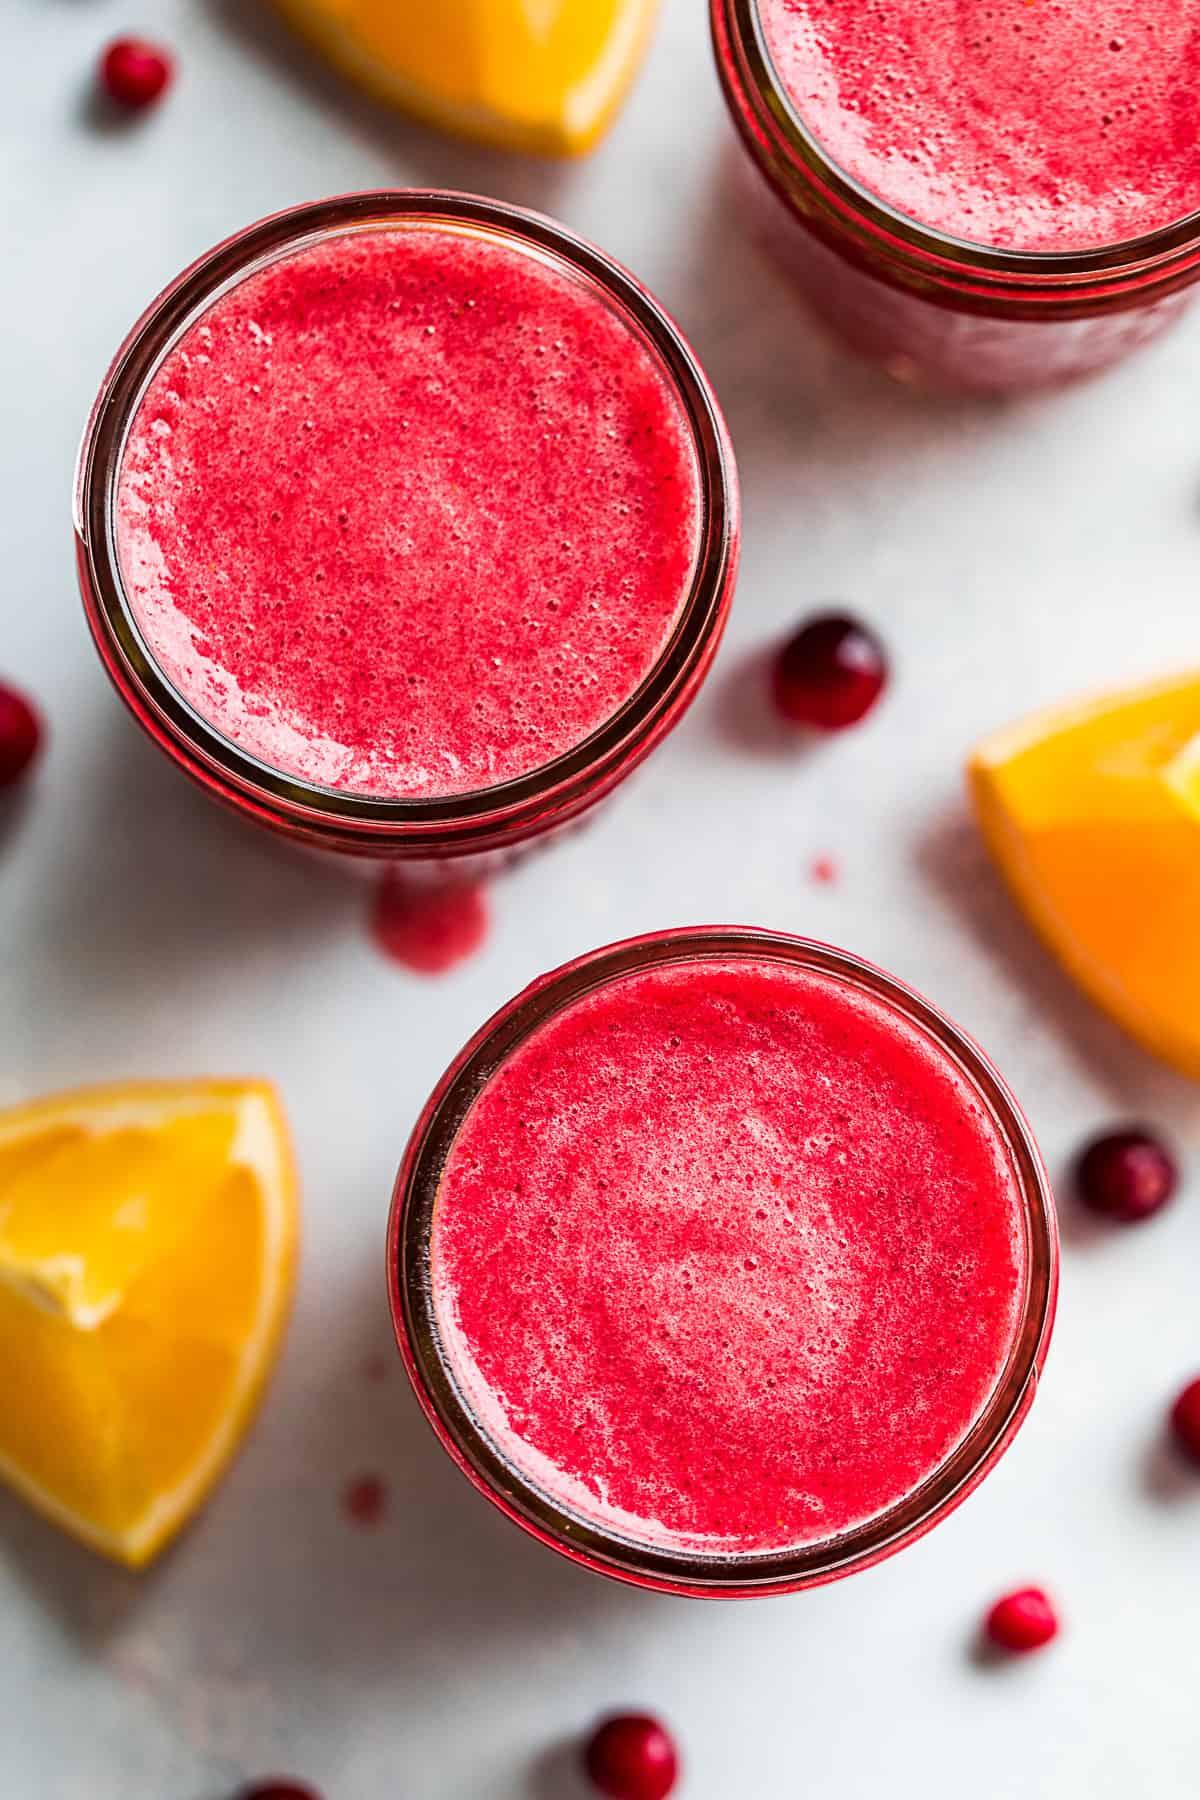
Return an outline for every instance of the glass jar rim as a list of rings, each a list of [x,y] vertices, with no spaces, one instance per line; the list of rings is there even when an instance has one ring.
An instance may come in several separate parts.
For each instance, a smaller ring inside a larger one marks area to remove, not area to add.
[[[814,1586],[873,1564],[922,1535],[966,1497],[1003,1453],[1031,1404],[1051,1334],[1057,1294],[1059,1237],[1049,1179],[1022,1109],[990,1060],[954,1023],[913,989],[855,955],[812,940],[753,927],[684,927],[627,940],[588,953],[539,978],[483,1024],[443,1075],[414,1128],[394,1189],[388,1235],[388,1286],[395,1336],[418,1400],[444,1448],[473,1485],[514,1523],[573,1561],[633,1585],[702,1597],[763,1595]],[[589,992],[647,968],[698,961],[779,960],[866,990],[916,1026],[970,1083],[1005,1147],[1021,1201],[1027,1252],[1023,1302],[1006,1363],[987,1402],[958,1446],[915,1490],[891,1508],[843,1534],[772,1553],[719,1557],[636,1543],[557,1504],[506,1459],[487,1436],[452,1375],[440,1340],[431,1270],[433,1216],[442,1172],[465,1117],[485,1085],[529,1034]]]
[[[977,280],[983,293],[997,277],[1007,286],[1026,284],[1032,289],[1048,284],[1061,291],[1140,276],[1174,282],[1188,269],[1200,263],[1200,210],[1134,238],[1068,251],[1008,249],[936,229],[907,214],[842,169],[809,128],[782,83],[765,40],[759,0],[712,0],[714,27],[721,18],[742,58],[758,105],[758,121],[789,160],[801,164],[823,200],[843,225],[856,217],[902,261],[931,264]]]
[[[468,850],[487,833],[533,830],[551,808],[573,812],[611,784],[617,770],[649,749],[693,691],[716,649],[727,612],[739,541],[740,503],[735,460],[722,415],[708,379],[672,318],[624,267],[585,239],[544,215],[488,198],[442,190],[404,189],[352,193],[288,208],[240,230],[197,259],[156,297],[123,341],[95,401],[79,451],[74,490],[75,527],[89,624],[119,689],[188,767],[240,800],[306,825],[362,836],[365,845],[380,835],[411,833],[415,850],[436,853],[452,840]],[[455,795],[408,799],[363,794],[311,784],[245,752],[191,706],[162,670],[134,617],[122,581],[115,541],[115,500],[126,436],[149,382],[171,348],[222,294],[260,268],[309,244],[347,233],[438,223],[512,242],[591,287],[649,351],[669,382],[689,432],[699,481],[700,525],[691,581],[670,636],[641,683],[614,713],[578,744],[544,765],[509,781]]]

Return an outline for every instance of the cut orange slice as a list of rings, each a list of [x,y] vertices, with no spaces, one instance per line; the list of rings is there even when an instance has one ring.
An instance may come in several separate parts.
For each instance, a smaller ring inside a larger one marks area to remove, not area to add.
[[[983,741],[970,758],[969,779],[983,834],[1014,894],[1054,952],[1094,1000],[1150,1050],[1195,1078],[1200,1072],[1200,672],[1041,714]]]
[[[285,1120],[272,1088],[254,1081],[117,1085],[55,1096],[0,1115],[0,1475],[42,1512],[89,1545],[133,1567],[145,1564],[176,1533],[211,1489],[239,1443],[276,1354],[293,1285],[297,1232],[296,1186]]]
[[[458,0],[443,6],[424,0],[275,0],[280,11],[318,49],[346,73],[384,98],[443,128],[505,148],[543,155],[573,155],[589,150],[610,123],[645,52],[658,0]]]

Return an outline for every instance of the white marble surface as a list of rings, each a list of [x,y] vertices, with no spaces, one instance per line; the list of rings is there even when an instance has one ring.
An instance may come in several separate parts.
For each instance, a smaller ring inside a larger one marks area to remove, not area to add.
[[[843,360],[813,335],[787,286],[743,238],[722,179],[726,132],[698,0],[670,0],[649,67],[617,129],[592,161],[561,171],[467,150],[373,110],[308,63],[250,0],[6,0],[0,180],[5,198],[0,668],[44,700],[54,737],[33,794],[5,832],[0,863],[0,1100],[104,1076],[246,1069],[278,1079],[294,1117],[306,1187],[307,1247],[294,1331],[254,1440],[202,1520],[151,1575],[136,1581],[90,1558],[0,1496],[0,1791],[14,1800],[220,1800],[242,1776],[282,1768],[321,1784],[329,1800],[572,1800],[560,1748],[602,1708],[629,1701],[665,1712],[687,1746],[686,1800],[764,1800],[890,1794],[924,1800],[1181,1800],[1196,1793],[1200,1498],[1161,1457],[1159,1417],[1177,1382],[1200,1367],[1200,1183],[1194,1175],[1173,1214],[1140,1233],[1091,1241],[1068,1219],[1061,1321],[1041,1399],[1012,1453],[975,1499],[927,1540],[873,1573],[805,1597],[722,1607],[634,1595],[569,1568],[495,1519],[441,1458],[394,1368],[381,1386],[363,1382],[363,1355],[388,1348],[380,1250],[390,1180],[413,1116],[442,1065],[484,1015],[534,973],[594,944],[670,922],[756,921],[845,942],[925,988],[985,1042],[1024,1098],[1056,1171],[1083,1133],[1114,1115],[1149,1114],[1197,1146],[1198,1093],[1151,1064],[1079,998],[1028,937],[983,858],[960,800],[961,756],[978,732],[1069,690],[1195,660],[1200,609],[1200,318],[1102,383],[1037,402],[958,406],[923,402]],[[711,684],[683,727],[597,826],[502,885],[491,948],[451,978],[429,985],[381,962],[364,937],[360,890],[254,842],[193,794],[128,725],[91,654],[74,588],[67,497],[76,438],[97,380],[132,316],[186,260],[255,215],[330,191],[411,182],[472,188],[552,210],[630,263],[677,312],[727,406],[746,486],[746,557],[731,629]],[[796,754],[765,730],[751,663],[795,615],[834,598],[874,618],[896,652],[897,681],[869,725],[814,754]],[[93,55],[110,34],[142,24],[178,46],[182,78],[158,115],[128,130],[103,129],[84,104]],[[1060,1594],[1069,1629],[1052,1654],[1002,1670],[977,1667],[969,1643],[978,1612],[999,1587],[1042,1578]],[[338,1513],[343,1480],[376,1469],[393,1484],[392,1516],[376,1535],[352,1535]],[[808,864],[827,852],[844,870],[837,886],[814,885]]]

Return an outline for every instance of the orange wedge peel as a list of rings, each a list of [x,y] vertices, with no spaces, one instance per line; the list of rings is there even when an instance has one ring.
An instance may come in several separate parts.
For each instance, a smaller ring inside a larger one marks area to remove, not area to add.
[[[0,1476],[41,1512],[94,1549],[134,1568],[147,1563],[184,1524],[215,1484],[244,1434],[278,1349],[293,1287],[297,1239],[296,1184],[286,1124],[274,1091],[262,1082],[140,1083],[83,1090],[0,1112]]]
[[[424,0],[273,0],[278,10],[311,45],[344,73],[384,99],[445,130],[506,149],[547,156],[572,156],[590,150],[611,122],[644,55],[657,9],[657,0],[459,0],[440,5]]]
[[[1013,894],[1052,950],[1093,1000],[1150,1051],[1192,1077],[1200,1079],[1200,670],[1038,714],[981,742],[969,758],[969,784],[983,835]]]

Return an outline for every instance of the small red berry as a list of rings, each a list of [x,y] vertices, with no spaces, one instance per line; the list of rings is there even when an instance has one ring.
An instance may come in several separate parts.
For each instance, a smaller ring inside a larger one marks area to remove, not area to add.
[[[675,1744],[663,1726],[652,1717],[641,1715],[619,1715],[608,1718],[599,1725],[585,1747],[584,1768],[595,1789],[612,1800],[663,1800],[675,1790],[680,1765]]]
[[[1180,1447],[1191,1459],[1200,1464],[1200,1377],[1196,1377],[1178,1396],[1171,1410],[1170,1419],[1175,1438]]]
[[[105,91],[114,102],[131,111],[144,109],[158,100],[169,84],[173,71],[173,60],[167,51],[151,43],[133,36],[114,40],[104,52],[100,67],[100,78]]]
[[[986,1618],[986,1633],[992,1643],[1010,1652],[1021,1654],[1043,1647],[1057,1635],[1059,1628],[1058,1618],[1045,1592],[1036,1587],[1016,1591],[1002,1598],[991,1609]]]
[[[1160,1140],[1144,1129],[1130,1128],[1100,1136],[1087,1145],[1077,1163],[1076,1178],[1080,1198],[1091,1211],[1118,1222],[1140,1222],[1158,1212],[1173,1196],[1179,1179],[1175,1161]]]
[[[386,1484],[379,1476],[365,1475],[352,1480],[343,1491],[343,1506],[347,1517],[356,1525],[366,1528],[373,1528],[381,1522],[387,1510],[388,1493]]]
[[[322,1800],[318,1791],[307,1784],[284,1780],[269,1780],[245,1787],[238,1793],[237,1800]]]
[[[20,693],[0,682],[0,789],[14,785],[27,770],[37,753],[42,737],[41,721],[29,701]]]
[[[792,722],[827,731],[841,730],[860,721],[876,703],[888,679],[888,658],[880,640],[868,627],[847,615],[829,614],[812,618],[787,641],[775,659],[772,677],[774,698],[779,711]]]

